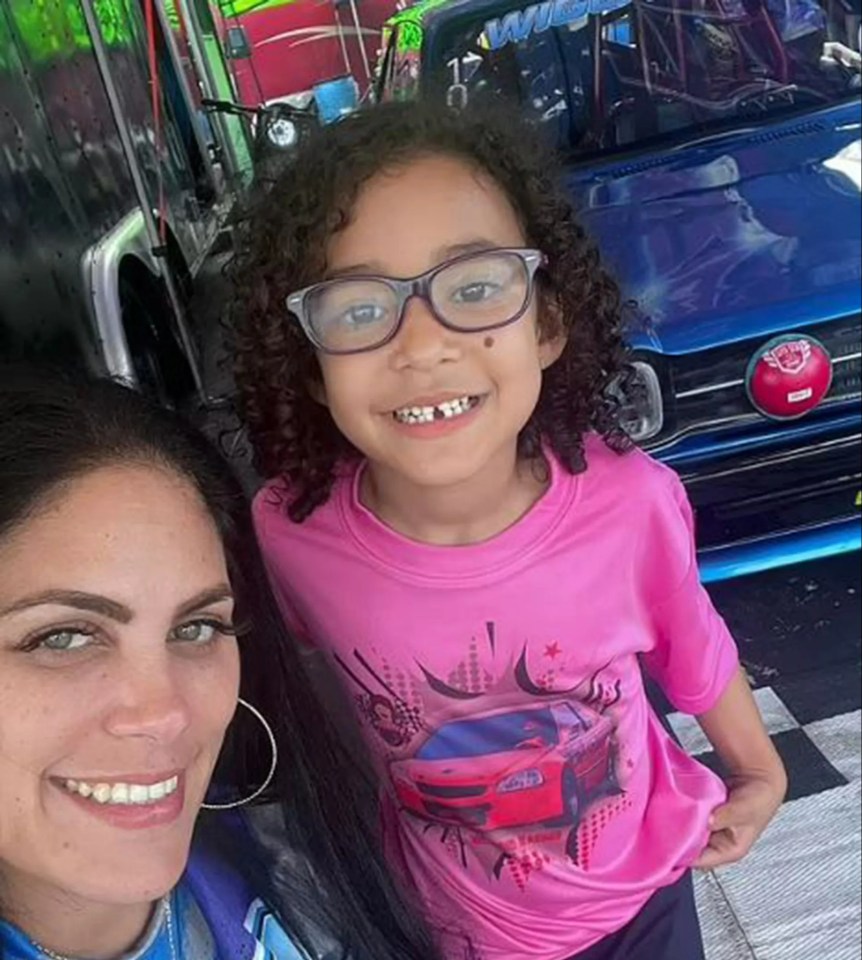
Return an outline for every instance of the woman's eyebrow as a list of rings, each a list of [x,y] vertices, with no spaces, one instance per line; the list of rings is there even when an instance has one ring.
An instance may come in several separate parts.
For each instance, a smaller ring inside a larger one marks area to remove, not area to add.
[[[133,611],[125,605],[102,596],[80,591],[52,589],[22,598],[0,610],[0,618],[35,607],[48,605],[61,606],[98,614],[124,624],[130,623],[134,616]],[[221,584],[202,591],[178,607],[175,616],[178,618],[216,603],[234,599],[229,585]]]
[[[232,589],[226,584],[221,584],[215,587],[205,589],[180,606],[176,612],[177,618],[179,618],[217,603],[234,600]]]
[[[21,598],[10,605],[0,610],[0,617],[35,607],[47,605],[57,605],[99,614],[124,624],[132,621],[133,613],[129,608],[122,604],[101,596],[80,591],[53,589]]]

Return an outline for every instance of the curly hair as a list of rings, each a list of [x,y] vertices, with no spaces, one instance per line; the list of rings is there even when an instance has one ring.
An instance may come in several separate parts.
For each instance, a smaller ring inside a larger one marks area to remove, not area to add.
[[[518,120],[515,108],[455,111],[427,102],[378,105],[318,131],[285,170],[245,212],[238,223],[234,258],[227,269],[234,286],[231,320],[235,377],[240,413],[248,429],[256,470],[267,478],[282,477],[289,492],[288,514],[299,523],[329,498],[339,465],[362,456],[337,428],[327,409],[312,398],[308,383],[320,373],[314,348],[284,305],[289,293],[320,280],[325,275],[328,240],[350,222],[353,206],[363,185],[377,174],[427,155],[446,155],[464,160],[496,183],[508,197],[521,222],[529,245],[542,250],[548,261],[539,278],[540,335],[550,339],[564,333],[567,342],[561,356],[545,373],[537,407],[518,439],[522,458],[537,458],[545,442],[572,474],[585,470],[584,435],[595,430],[612,449],[622,452],[630,446],[613,384],[630,379],[630,369],[622,332],[623,306],[618,286],[601,264],[596,246],[586,235],[563,188],[552,152],[544,148],[537,131]]]

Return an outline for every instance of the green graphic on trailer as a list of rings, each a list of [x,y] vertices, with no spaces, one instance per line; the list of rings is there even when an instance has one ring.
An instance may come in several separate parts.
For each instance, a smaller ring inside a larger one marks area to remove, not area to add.
[[[80,3],[76,0],[59,3],[54,0],[11,0],[8,8],[19,42],[23,45],[28,61],[38,64],[73,56],[80,51],[91,51],[92,44]],[[133,38],[123,0],[94,0],[93,7],[101,28],[105,44],[113,48],[130,46]],[[10,67],[14,57],[10,49],[16,39],[5,30],[0,32],[0,68]]]

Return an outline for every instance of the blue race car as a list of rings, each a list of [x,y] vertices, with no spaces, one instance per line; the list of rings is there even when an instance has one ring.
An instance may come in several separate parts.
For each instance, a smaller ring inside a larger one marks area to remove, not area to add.
[[[568,161],[568,181],[583,218],[635,306],[630,339],[647,402],[631,416],[631,433],[640,443],[681,473],[697,512],[703,579],[717,580],[859,548],[862,543],[860,378],[862,374],[862,134],[859,0],[687,0],[427,0],[396,15],[385,25],[377,79],[377,99],[439,96],[455,107],[474,100],[508,98],[552,136]]]

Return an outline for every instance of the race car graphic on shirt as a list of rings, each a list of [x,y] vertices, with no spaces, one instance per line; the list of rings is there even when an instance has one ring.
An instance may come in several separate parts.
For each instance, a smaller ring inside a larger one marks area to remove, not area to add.
[[[555,639],[525,645],[516,652],[503,653],[497,643],[497,625],[488,622],[485,639],[473,638],[466,647],[466,656],[441,676],[418,660],[415,672],[392,668],[385,657],[375,658],[373,648],[334,658],[354,684],[357,709],[369,735],[386,745],[382,751],[394,802],[427,840],[435,836],[463,866],[477,858],[496,879],[510,874],[523,889],[530,875],[555,859],[587,870],[598,838],[613,819],[629,805],[624,779],[632,764],[619,740],[614,711],[622,696],[620,676],[612,662],[599,665],[587,676],[573,677],[566,667],[567,647]]]
[[[404,808],[419,817],[491,831],[540,824],[577,826],[586,805],[594,798],[618,791],[614,763],[613,722],[580,702],[562,700],[525,709],[494,711],[446,723],[424,743],[412,758],[391,763],[390,771],[398,799]]]

